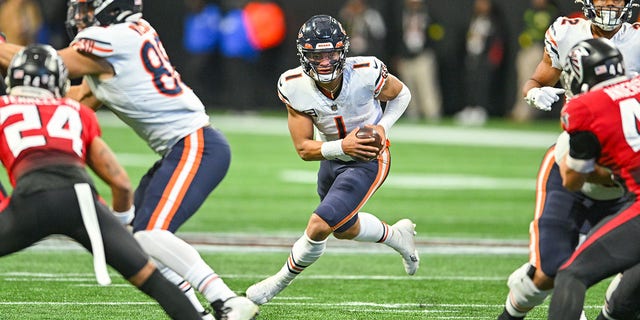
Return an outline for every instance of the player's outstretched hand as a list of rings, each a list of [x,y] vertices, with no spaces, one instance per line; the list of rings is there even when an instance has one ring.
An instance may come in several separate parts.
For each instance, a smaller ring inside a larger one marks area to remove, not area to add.
[[[540,110],[547,111],[551,111],[551,107],[553,103],[559,100],[561,94],[564,94],[565,90],[563,89],[546,86],[544,87],[538,87],[530,89],[527,93],[525,100],[529,105]]]

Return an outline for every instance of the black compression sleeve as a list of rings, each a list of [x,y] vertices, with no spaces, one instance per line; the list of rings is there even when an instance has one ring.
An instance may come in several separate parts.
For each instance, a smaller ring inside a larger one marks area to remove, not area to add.
[[[584,160],[595,159],[599,157],[601,150],[601,146],[596,136],[592,132],[588,131],[579,131],[570,134],[570,147],[569,154],[572,158],[577,159]]]

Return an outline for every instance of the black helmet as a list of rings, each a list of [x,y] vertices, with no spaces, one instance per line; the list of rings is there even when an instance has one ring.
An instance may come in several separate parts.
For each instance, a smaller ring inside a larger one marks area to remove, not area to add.
[[[335,79],[341,74],[349,47],[349,39],[341,24],[333,17],[326,15],[317,15],[312,17],[304,23],[300,29],[296,42],[299,59],[305,73],[317,81],[325,82],[329,82]],[[323,54],[333,54],[330,58],[331,68],[331,72],[318,72],[319,61],[315,58]]]
[[[68,6],[66,26],[70,36],[74,37],[79,25],[84,28],[94,25],[106,26],[124,22],[130,20],[138,20],[142,15],[142,0],[69,0]],[[87,13],[93,9],[93,15]]]
[[[49,45],[43,44],[34,44],[26,47],[19,51],[13,58],[7,69],[6,83],[7,87],[7,93],[13,95],[40,96],[49,95],[42,91],[47,90],[56,97],[63,97],[66,93],[69,87],[68,74],[62,59],[54,48]]]
[[[570,97],[576,95],[589,91],[596,85],[605,81],[620,77],[625,75],[625,70],[622,55],[610,39],[602,38],[596,39],[589,39],[578,42],[569,52],[564,64],[561,79],[562,84],[566,91],[565,93]]]

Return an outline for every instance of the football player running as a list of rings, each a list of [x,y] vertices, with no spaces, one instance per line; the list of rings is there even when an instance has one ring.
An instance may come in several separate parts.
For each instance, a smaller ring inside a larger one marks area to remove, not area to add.
[[[5,256],[23,249],[52,234],[66,235],[75,240],[94,254],[103,248],[105,261],[139,289],[159,302],[169,316],[175,319],[200,319],[201,315],[195,309],[179,288],[164,278],[134,238],[113,215],[110,210],[101,200],[85,167],[86,164],[111,187],[113,210],[126,211],[132,206],[133,194],[129,178],[109,148],[100,137],[100,129],[94,112],[76,101],[63,97],[69,85],[66,68],[54,48],[47,45],[31,45],[18,52],[9,67],[7,75],[8,95],[0,97],[0,158],[8,173],[13,187],[13,195],[1,204],[0,223],[0,256]],[[102,243],[94,240],[89,221],[97,219],[97,236]]]
[[[571,254],[579,241],[580,233],[606,216],[617,212],[630,198],[625,189],[615,182],[610,180],[608,170],[604,168],[599,168],[600,178],[593,174],[581,190],[573,192],[567,190],[563,187],[558,165],[558,154],[568,150],[569,138],[566,133],[560,135],[556,144],[547,150],[537,176],[535,214],[530,226],[530,261],[513,272],[508,279],[509,292],[503,312],[498,318],[502,320],[523,319],[531,309],[543,303],[554,287],[554,278],[559,267]],[[597,38],[609,38],[616,43],[625,57],[625,67],[636,74],[640,69],[640,24],[631,24],[626,21],[632,16],[632,8],[637,5],[636,0],[577,0],[582,6],[584,14],[589,19],[560,17],[548,28],[545,38],[545,49],[542,60],[531,78],[523,87],[527,102],[534,107],[544,110],[551,110],[551,106],[565,90],[552,87],[559,81],[562,70],[562,61],[572,47],[581,40]],[[614,281],[607,293],[607,302],[603,308],[604,315],[615,311],[625,299],[611,297],[618,282]],[[639,274],[633,278],[640,278]]]
[[[299,156],[306,161],[320,161],[317,185],[317,190],[321,200],[309,219],[305,232],[294,244],[286,262],[276,274],[249,287],[246,291],[247,297],[258,304],[267,303],[290,284],[294,278],[317,260],[324,252],[327,239],[331,234],[340,239],[382,243],[396,250],[402,257],[405,270],[409,275],[415,274],[419,266],[419,257],[415,247],[415,225],[410,219],[401,219],[391,227],[372,214],[360,211],[362,207],[381,185],[389,173],[390,164],[390,153],[387,137],[392,126],[406,109],[411,97],[409,89],[394,76],[388,73],[385,64],[375,57],[346,57],[349,47],[349,39],[339,21],[329,15],[315,15],[305,22],[299,31],[296,43],[301,66],[284,72],[277,83],[278,94],[288,110],[288,125],[293,144]],[[360,139],[355,136],[360,127],[372,126],[380,133],[385,144],[382,148],[371,145],[375,138]],[[314,127],[317,128],[320,141],[314,138]],[[380,105],[381,100],[387,103],[384,113]]]
[[[228,287],[220,276],[203,260],[195,249],[174,234],[198,209],[207,197],[225,177],[230,163],[230,148],[224,135],[210,125],[210,120],[201,101],[188,86],[184,84],[172,65],[155,30],[142,16],[142,0],[69,0],[67,27],[76,34],[69,47],[59,50],[72,78],[84,76],[82,84],[71,89],[68,95],[96,109],[103,104],[133,129],[161,157],[142,178],[135,192],[135,216],[132,210],[119,215],[124,224],[132,223],[134,235],[140,244],[158,264],[159,268],[167,278],[182,288],[206,320],[214,318],[204,310],[191,286],[192,284],[210,302],[218,319],[239,320],[253,319],[258,312],[258,306],[245,297],[239,296]],[[5,66],[19,47],[9,44],[0,44],[0,65]]]
[[[579,190],[600,166],[612,169],[612,177],[618,176],[633,194],[635,200],[640,194],[638,174],[640,167],[640,136],[637,129],[638,115],[640,111],[640,77],[629,78],[625,75],[623,55],[610,40],[600,38],[581,41],[571,49],[564,65],[562,82],[567,94],[571,99],[563,109],[561,115],[562,128],[570,135],[569,150],[561,157],[560,170],[564,186],[569,190]],[[640,229],[640,202],[634,201],[618,213],[603,220],[595,226],[584,241],[560,268],[556,277],[555,290],[550,303],[548,319],[577,320],[582,309],[587,288],[610,276],[624,271],[618,290],[628,283],[629,268],[637,269],[640,259],[640,243],[636,240]],[[626,307],[607,315],[600,315],[597,319],[635,319],[640,302],[636,281],[632,281]]]
[[[630,73],[640,73],[640,25],[627,22],[633,15],[632,9],[638,6],[638,0],[575,0],[576,4],[581,2],[583,14],[588,19],[560,17],[550,26],[545,35],[545,49],[541,60],[532,76],[523,86],[523,93],[528,104],[540,110],[550,111],[553,103],[560,99],[560,95],[564,93],[564,89],[555,88],[561,74],[563,60],[573,45],[582,40],[601,37],[611,39],[625,57],[625,66]]]

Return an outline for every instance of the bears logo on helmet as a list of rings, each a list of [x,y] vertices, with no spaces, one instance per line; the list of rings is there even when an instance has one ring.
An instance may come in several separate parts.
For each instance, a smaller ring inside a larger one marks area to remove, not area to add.
[[[312,17],[303,24],[299,31],[296,43],[299,59],[305,73],[317,81],[324,82],[329,82],[337,78],[341,75],[344,64],[349,47],[349,39],[342,25],[333,17],[326,15],[317,15]],[[319,68],[320,60],[329,58],[331,66],[330,70],[327,70]]]

